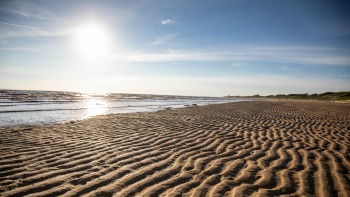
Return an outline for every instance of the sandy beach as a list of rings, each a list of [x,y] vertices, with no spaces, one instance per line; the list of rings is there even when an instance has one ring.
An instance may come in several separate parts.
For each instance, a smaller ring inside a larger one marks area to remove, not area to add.
[[[350,196],[350,104],[346,103],[287,101],[253,101],[166,110],[157,112],[107,115],[94,117],[86,120],[61,124],[0,129],[0,196],[185,196],[345,196]]]

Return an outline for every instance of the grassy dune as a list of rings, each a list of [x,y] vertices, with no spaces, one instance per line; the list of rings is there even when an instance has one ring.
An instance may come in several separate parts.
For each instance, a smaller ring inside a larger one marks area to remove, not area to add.
[[[302,94],[290,94],[286,95],[284,94],[272,95],[264,96],[256,95],[250,97],[257,98],[266,98],[285,99],[289,99],[308,100],[315,100],[334,101],[346,101],[350,100],[350,91],[344,91],[340,92],[327,92],[319,94],[306,94],[308,93]]]

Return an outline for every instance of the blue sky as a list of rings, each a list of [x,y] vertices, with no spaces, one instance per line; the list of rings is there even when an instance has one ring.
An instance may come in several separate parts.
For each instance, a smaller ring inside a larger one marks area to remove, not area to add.
[[[328,91],[350,90],[350,5],[349,1],[289,0],[261,0],[177,1],[159,1],[155,0],[125,1],[9,1],[0,1],[0,88],[7,89],[58,90],[98,92],[114,92],[214,96],[292,93],[318,93]],[[93,33],[89,34],[78,50],[74,45],[83,34],[88,24],[92,24]],[[97,44],[106,41],[105,45]]]

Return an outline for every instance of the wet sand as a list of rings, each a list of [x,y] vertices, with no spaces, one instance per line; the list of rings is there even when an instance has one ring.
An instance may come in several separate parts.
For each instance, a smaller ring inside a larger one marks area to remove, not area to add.
[[[95,117],[87,120],[63,124],[17,128],[0,129],[0,196],[145,196],[326,196],[350,196],[350,104],[325,102],[261,101],[254,101],[186,108],[149,113],[120,114]]]

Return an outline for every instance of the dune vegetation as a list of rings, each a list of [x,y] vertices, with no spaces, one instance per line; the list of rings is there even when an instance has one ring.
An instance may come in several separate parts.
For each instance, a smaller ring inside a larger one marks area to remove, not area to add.
[[[258,98],[266,98],[285,99],[292,99],[311,100],[316,100],[335,101],[345,101],[350,100],[350,91],[342,91],[340,92],[328,92],[317,94],[310,94],[306,93],[302,94],[282,94],[263,96],[257,95],[251,96],[249,97]]]

